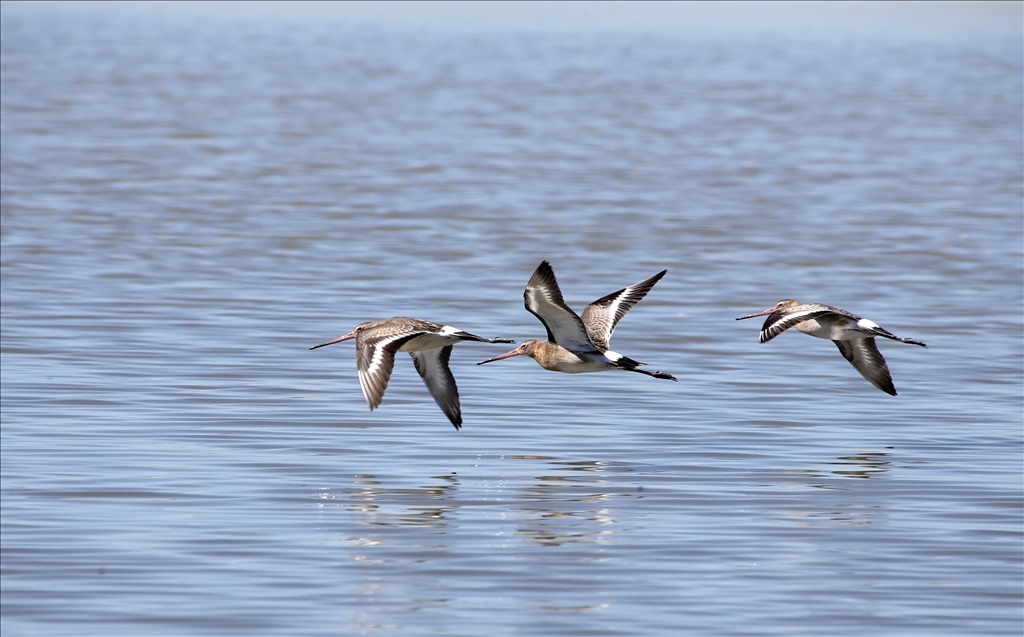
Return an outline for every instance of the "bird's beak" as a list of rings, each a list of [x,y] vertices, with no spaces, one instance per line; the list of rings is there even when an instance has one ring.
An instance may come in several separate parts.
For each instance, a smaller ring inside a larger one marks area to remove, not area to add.
[[[776,309],[774,307],[756,313],[745,316],[739,317],[735,320],[740,320],[762,316],[770,314]]]
[[[349,333],[334,339],[309,348],[311,350],[345,341],[352,339],[356,337],[355,330]]]
[[[508,352],[484,361],[477,363],[479,365],[516,356],[520,355],[519,354],[518,348]]]

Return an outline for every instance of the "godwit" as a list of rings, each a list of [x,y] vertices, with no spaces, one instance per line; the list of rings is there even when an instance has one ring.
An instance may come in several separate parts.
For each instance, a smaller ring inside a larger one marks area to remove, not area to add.
[[[842,354],[864,378],[877,388],[891,395],[897,394],[885,360],[876,345],[874,337],[878,336],[901,342],[927,347],[925,343],[916,339],[897,337],[872,321],[859,317],[844,310],[823,304],[802,304],[795,300],[788,299],[778,302],[774,307],[750,315],[737,318],[739,320],[768,315],[760,333],[759,342],[765,343],[791,327],[815,337],[832,340]]]
[[[350,333],[310,348],[310,350],[355,338],[358,375],[362,391],[371,411],[380,405],[393,370],[395,351],[409,352],[416,368],[436,402],[457,430],[461,428],[462,420],[457,385],[448,365],[454,343],[462,341],[474,341],[494,343],[514,343],[512,339],[479,337],[450,326],[413,318],[395,317],[382,321],[361,323]]]
[[[666,270],[640,282],[596,300],[585,308],[581,318],[565,304],[552,269],[548,261],[543,261],[529,280],[524,295],[526,309],[543,323],[547,331],[548,341],[526,340],[517,349],[479,363],[479,365],[519,355],[533,357],[544,369],[568,373],[579,373],[621,370],[642,373],[653,377],[677,381],[672,375],[663,372],[638,369],[643,363],[631,359],[609,349],[609,340],[617,324],[628,311],[645,296],[665,274]]]

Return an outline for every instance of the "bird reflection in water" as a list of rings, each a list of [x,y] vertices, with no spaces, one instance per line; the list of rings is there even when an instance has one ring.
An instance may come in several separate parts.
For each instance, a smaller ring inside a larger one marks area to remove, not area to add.
[[[453,496],[460,484],[456,475],[433,476],[441,483],[411,488],[392,488],[381,486],[382,482],[373,475],[356,475],[356,486],[347,493],[347,510],[359,513],[366,524],[394,527],[405,526],[424,526],[436,528],[445,528],[453,525],[446,518],[457,507],[451,504]]]
[[[888,471],[890,463],[889,454],[882,452],[868,452],[864,453],[841,456],[834,461],[828,463],[829,467],[843,467],[838,469],[823,470],[815,468],[792,470],[785,472],[790,476],[800,476],[800,482],[804,482],[810,479],[810,486],[823,489],[845,489],[849,486],[841,482],[836,481],[835,477],[846,478],[866,479],[880,476]]]
[[[492,510],[501,510],[501,517],[514,527],[514,534],[544,546],[571,544],[604,543],[621,528],[611,503],[617,497],[634,497],[634,486],[623,487],[611,473],[633,472],[632,467],[601,461],[560,461],[532,456],[503,456],[501,460],[544,461],[543,471],[512,495],[507,492],[517,490],[513,480],[484,486],[484,497],[468,496],[459,490],[469,488],[455,474],[434,476],[432,484],[412,488],[386,487],[376,475],[357,475],[355,482],[343,495],[343,507],[359,516],[360,523],[382,527],[424,527],[446,529],[475,524],[477,516],[463,515],[457,522],[454,515],[461,510],[482,507]],[[362,547],[378,545],[381,541],[362,538],[350,538]],[[493,524],[494,517],[484,512],[483,517]],[[323,499],[338,499],[324,493]]]
[[[541,545],[552,546],[575,544],[606,543],[612,534],[618,532],[618,522],[609,506],[618,489],[612,489],[609,471],[633,471],[623,465],[600,461],[550,462],[560,474],[539,475],[533,484],[524,489],[518,500],[525,504],[520,510],[528,515],[528,519],[522,521],[517,533]]]
[[[833,470],[832,473],[843,477],[866,479],[886,472],[890,464],[887,453],[877,452],[838,457],[838,461],[831,464],[850,468],[839,470]],[[851,467],[861,467],[856,469]]]
[[[888,454],[883,452],[869,452],[839,457],[828,465],[843,467],[826,471],[815,469],[805,469],[787,473],[791,476],[801,475],[801,482],[807,481],[807,486],[827,492],[840,491],[861,490],[845,479],[862,479],[877,478],[888,471],[891,461]],[[810,507],[788,512],[787,522],[792,522],[792,518],[799,518],[801,525],[808,525],[812,519],[825,519],[845,524],[866,525],[887,514],[884,508],[872,503],[873,499],[866,500],[862,497],[852,498],[844,496],[838,499],[827,501],[817,498],[804,502]],[[827,509],[820,509],[823,503]]]

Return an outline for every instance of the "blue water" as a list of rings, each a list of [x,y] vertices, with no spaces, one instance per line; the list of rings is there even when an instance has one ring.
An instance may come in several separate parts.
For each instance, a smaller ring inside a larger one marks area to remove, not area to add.
[[[353,634],[386,635],[1021,635],[1024,594],[1022,478],[1024,270],[1024,68],[1020,38],[901,41],[897,38],[609,33],[453,32],[355,25],[325,17],[5,5],[2,23],[2,255],[2,557],[0,626],[4,635]],[[551,260],[567,302],[576,308],[666,268],[669,273],[617,327],[613,348],[679,378],[678,385],[636,374],[554,374],[521,357],[477,367],[505,346],[465,343],[452,356],[466,426],[455,432],[402,354],[381,408],[370,413],[360,393],[351,343],[307,351],[365,321],[409,315],[520,341],[545,334],[520,301],[526,281],[541,259]],[[733,321],[786,297],[843,307],[930,348],[880,342],[900,395],[893,398],[868,385],[829,343],[791,331],[760,346],[758,321]]]

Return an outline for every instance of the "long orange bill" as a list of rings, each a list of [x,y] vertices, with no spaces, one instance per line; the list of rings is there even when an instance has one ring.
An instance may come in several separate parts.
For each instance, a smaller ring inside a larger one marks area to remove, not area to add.
[[[774,307],[756,313],[745,316],[739,317],[735,320],[741,320],[765,315],[770,314],[775,311]]]
[[[334,339],[309,348],[311,350],[341,342],[343,341],[352,339],[356,337],[355,331],[354,331]]]
[[[484,361],[477,363],[479,365],[520,355],[518,349],[513,350],[508,352]]]

